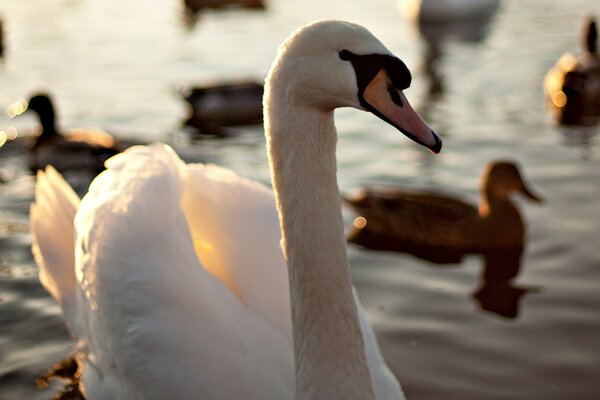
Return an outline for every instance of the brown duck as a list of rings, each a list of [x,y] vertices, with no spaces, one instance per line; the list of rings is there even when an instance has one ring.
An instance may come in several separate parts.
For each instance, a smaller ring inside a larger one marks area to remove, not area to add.
[[[541,203],[542,199],[528,188],[514,163],[506,161],[494,161],[487,165],[481,176],[481,198],[479,207],[452,196],[438,193],[397,188],[374,188],[364,189],[354,196],[345,200],[356,212],[360,216],[355,219],[354,226],[347,238],[349,242],[371,249],[408,252],[434,262],[458,262],[465,253],[484,253],[503,249],[522,250],[525,227],[519,211],[511,200],[510,195],[515,192],[521,193],[531,200]]]
[[[553,67],[547,73],[544,80],[544,89],[548,104],[559,124],[568,125],[593,125],[600,122],[600,56],[597,50],[597,27],[594,19],[589,18],[584,25],[582,39],[584,51],[576,57],[569,53],[565,53]]]

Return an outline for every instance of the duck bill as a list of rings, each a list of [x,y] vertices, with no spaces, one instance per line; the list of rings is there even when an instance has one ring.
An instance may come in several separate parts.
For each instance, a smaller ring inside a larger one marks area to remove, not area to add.
[[[520,188],[520,192],[526,197],[531,200],[538,203],[543,203],[544,199],[540,196],[534,192],[523,183],[522,183]]]
[[[381,69],[371,81],[366,86],[360,96],[361,103],[363,107],[377,116],[395,127],[412,140],[426,147],[434,153],[439,153],[442,146],[441,140],[427,124],[422,119],[419,115],[411,106],[403,92],[394,87],[386,73],[385,69]]]

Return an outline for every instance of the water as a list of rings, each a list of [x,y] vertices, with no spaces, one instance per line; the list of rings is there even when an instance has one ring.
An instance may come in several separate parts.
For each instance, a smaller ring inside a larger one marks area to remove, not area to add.
[[[175,92],[188,84],[230,77],[263,78],[280,42],[296,27],[318,18],[333,17],[352,20],[366,26],[407,63],[415,78],[407,96],[445,138],[441,155],[429,155],[373,117],[351,109],[335,113],[340,137],[338,154],[340,187],[346,194],[373,183],[434,187],[466,195],[476,202],[479,173],[490,159],[507,158],[518,161],[528,182],[547,200],[540,206],[517,199],[527,225],[526,248],[513,289],[526,288],[520,298],[504,288],[493,293],[510,313],[482,309],[473,294],[481,289],[484,259],[471,255],[458,265],[440,266],[409,255],[350,249],[354,280],[376,330],[385,357],[411,399],[600,399],[600,256],[597,250],[600,234],[600,147],[597,127],[583,134],[564,133],[554,126],[545,110],[542,93],[542,77],[564,51],[577,51],[582,16],[600,11],[597,1],[548,2],[543,0],[503,1],[482,40],[473,43],[450,38],[441,46],[438,70],[444,91],[441,96],[429,94],[430,81],[425,64],[426,44],[412,24],[398,14],[394,1],[269,1],[267,12],[206,12],[192,29],[181,22],[182,8],[177,0],[38,0],[34,4],[20,0],[0,0],[0,15],[5,21],[5,56],[0,68],[0,105],[4,106],[39,89],[48,90],[55,96],[63,127],[98,126],[115,133],[118,137],[170,142],[187,160],[208,161],[232,168],[243,175],[268,182],[264,142],[259,128],[246,129],[239,138],[225,141],[211,140],[189,144],[180,126],[186,110]],[[34,180],[27,172],[24,151],[4,145],[0,155],[0,223],[0,399],[51,399],[57,384],[48,390],[35,389],[35,378],[73,349],[58,308],[37,282],[37,270],[29,252],[28,207],[32,199]],[[34,121],[25,117],[18,121],[0,119],[0,130],[14,125],[27,135]]]

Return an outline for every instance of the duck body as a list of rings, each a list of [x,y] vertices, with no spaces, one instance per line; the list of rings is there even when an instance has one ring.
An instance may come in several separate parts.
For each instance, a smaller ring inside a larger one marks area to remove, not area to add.
[[[412,109],[402,91],[410,85],[410,71],[366,29],[348,22],[325,20],[298,29],[280,48],[265,84],[265,130],[274,191],[220,167],[183,163],[167,145],[135,146],[106,161],[107,169],[92,182],[88,193],[81,201],[52,167],[38,174],[35,203],[31,209],[33,252],[40,269],[40,280],[61,306],[73,337],[77,340],[82,390],[88,399],[289,399],[404,400],[401,388],[381,357],[374,334],[351,283],[334,162],[336,137],[332,110],[343,105],[373,112],[417,142],[438,153],[442,142]]]
[[[525,227],[519,211],[510,198],[511,192],[521,192],[534,201],[541,201],[524,184],[514,163],[501,161],[488,164],[482,176],[482,200],[479,207],[455,196],[431,191],[414,191],[396,188],[366,189],[345,201],[364,219],[356,221],[354,229],[348,234],[348,241],[370,249],[407,252],[432,261],[458,262],[465,253],[482,253],[505,249],[518,250],[522,249]]]
[[[60,171],[77,170],[85,170],[99,172],[103,170],[105,161],[123,150],[123,146],[118,143],[110,134],[98,129],[74,129],[61,133],[57,127],[55,110],[50,97],[46,94],[39,94],[30,98],[27,110],[33,111],[38,115],[41,127],[41,131],[33,143],[32,147],[30,167],[32,171],[43,169],[50,164]]]
[[[263,84],[251,81],[241,81],[239,82],[222,83],[192,88],[183,95],[184,100],[189,104],[190,115],[184,124],[196,128],[199,134],[222,136],[227,136],[226,127],[262,124],[263,118],[262,100],[264,92]]]
[[[403,14],[422,23],[449,23],[463,21],[470,21],[480,19],[489,19],[495,12],[499,5],[499,0],[399,0],[399,6]]]
[[[548,72],[544,79],[544,90],[548,105],[558,123],[564,125],[594,125],[600,122],[600,55],[597,50],[597,27],[594,19],[589,19],[584,26],[583,33],[583,43],[584,51],[576,57],[566,52]]]
[[[210,9],[233,8],[239,8],[262,9],[266,7],[264,0],[184,0],[184,4],[186,8],[198,11],[206,8]]]

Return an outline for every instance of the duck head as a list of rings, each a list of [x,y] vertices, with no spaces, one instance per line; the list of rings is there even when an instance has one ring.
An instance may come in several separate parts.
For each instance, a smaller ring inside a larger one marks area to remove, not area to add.
[[[341,107],[351,107],[370,112],[393,126],[411,139],[436,153],[440,151],[442,144],[440,139],[412,108],[404,93],[411,83],[412,78],[408,67],[366,29],[358,25],[341,21],[325,20],[308,25],[295,32],[280,48],[270,73],[266,80],[265,98],[284,98],[296,108],[308,107],[325,112]],[[266,114],[277,105],[264,102]],[[275,88],[286,92],[273,96],[269,95]]]
[[[509,200],[512,193],[520,193],[530,200],[539,203],[543,201],[541,197],[531,190],[522,177],[516,164],[509,161],[495,161],[488,164],[482,173],[481,184],[482,198],[490,202],[498,200]]]
[[[28,101],[22,100],[10,105],[6,111],[11,110],[9,114],[11,118],[18,116],[27,111],[31,111],[38,115],[38,118],[42,127],[40,139],[50,137],[56,135],[58,132],[56,126],[56,120],[54,107],[49,95],[42,93],[32,96]]]

